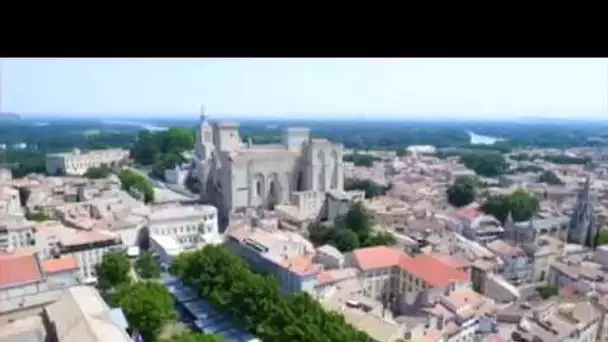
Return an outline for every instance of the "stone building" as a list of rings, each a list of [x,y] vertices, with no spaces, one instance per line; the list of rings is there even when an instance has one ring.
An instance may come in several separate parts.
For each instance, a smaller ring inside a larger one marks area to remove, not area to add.
[[[123,162],[129,157],[129,150],[119,149],[108,149],[92,150],[83,152],[76,148],[73,152],[49,154],[46,157],[46,172],[51,175],[83,175],[90,167],[98,167],[104,164],[109,166]]]
[[[283,136],[283,144],[252,145],[251,141],[243,143],[240,136],[237,123],[219,122],[212,125],[208,123],[206,116],[202,112],[196,143],[195,173],[201,185],[202,200],[217,207],[221,230],[226,227],[231,213],[250,207],[272,208],[276,205],[305,201],[297,206],[320,212],[323,208],[326,192],[330,190],[342,190],[344,181],[343,162],[343,145],[333,143],[325,139],[311,139],[309,128],[287,128]]]
[[[568,231],[568,241],[574,243],[589,246],[594,246],[598,232],[598,226],[596,223],[596,219],[593,206],[591,202],[590,193],[590,177],[587,176],[583,189],[579,192],[577,200],[573,210]]]

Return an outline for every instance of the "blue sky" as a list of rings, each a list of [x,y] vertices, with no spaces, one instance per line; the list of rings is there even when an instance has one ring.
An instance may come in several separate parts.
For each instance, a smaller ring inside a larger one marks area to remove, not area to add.
[[[604,59],[293,59],[234,59],[3,59],[3,110],[24,114],[62,114],[76,116],[101,114],[141,116],[166,115],[197,116],[201,103],[206,106],[209,116],[342,118],[384,117],[389,118],[478,118],[491,119],[525,117],[587,118],[592,119],[608,119],[608,61]]]

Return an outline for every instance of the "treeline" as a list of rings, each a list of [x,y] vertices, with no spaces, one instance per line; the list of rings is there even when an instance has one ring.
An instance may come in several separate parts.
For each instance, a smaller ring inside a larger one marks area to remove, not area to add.
[[[195,143],[195,130],[187,128],[172,128],[166,131],[148,132],[150,131],[142,131],[138,134],[137,141],[131,150],[131,157],[136,164],[149,166],[153,166],[152,175],[157,178],[164,179],[164,170],[172,168],[185,162],[183,152],[193,150]]]
[[[143,199],[145,203],[150,203],[154,201],[155,193],[153,187],[145,176],[134,171],[130,169],[124,168],[119,176],[123,189],[131,193],[134,197],[138,198]]]
[[[593,160],[589,157],[579,157],[575,156],[559,155],[543,155],[524,153],[520,153],[508,157],[513,160],[520,161],[529,161],[542,160],[556,164],[568,164],[585,165],[591,162]]]
[[[502,154],[494,152],[485,152],[481,153],[465,153],[460,158],[460,162],[464,164],[468,168],[474,170],[479,175],[487,177],[495,177],[505,173],[508,169],[508,164],[505,158]]]
[[[240,327],[254,334],[263,341],[287,342],[298,341],[369,342],[374,341],[366,334],[357,330],[347,323],[341,314],[327,311],[311,296],[303,292],[286,297],[281,293],[276,279],[270,276],[255,274],[243,260],[223,247],[208,245],[201,249],[193,252],[185,252],[176,257],[170,269],[171,273],[196,290],[197,294],[212,303],[216,310],[233,318]]]
[[[380,158],[375,156],[364,154],[355,153],[353,154],[347,154],[343,155],[343,161],[347,162],[351,162],[356,166],[362,166],[369,167],[373,166],[374,162],[377,161],[381,160]]]

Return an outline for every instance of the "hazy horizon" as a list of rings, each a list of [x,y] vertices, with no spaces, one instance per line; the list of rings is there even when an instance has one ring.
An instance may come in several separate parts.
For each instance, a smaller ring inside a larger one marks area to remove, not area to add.
[[[203,104],[210,118],[302,120],[463,121],[531,121],[537,120],[588,121],[608,120],[608,64],[606,59],[388,59],[256,59],[235,58],[229,59],[3,59],[2,110],[33,118],[46,116],[160,119],[196,119]]]

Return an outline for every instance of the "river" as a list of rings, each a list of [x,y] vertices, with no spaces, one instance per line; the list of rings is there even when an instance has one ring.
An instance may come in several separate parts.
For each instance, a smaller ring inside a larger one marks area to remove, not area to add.
[[[119,125],[136,126],[140,127],[149,131],[161,131],[168,130],[168,127],[160,126],[149,124],[142,122],[134,122],[115,120],[103,120],[102,122],[109,124]]]
[[[468,133],[470,137],[470,143],[473,144],[483,144],[490,145],[495,143],[499,141],[503,141],[505,139],[495,137],[480,135],[470,131]]]

